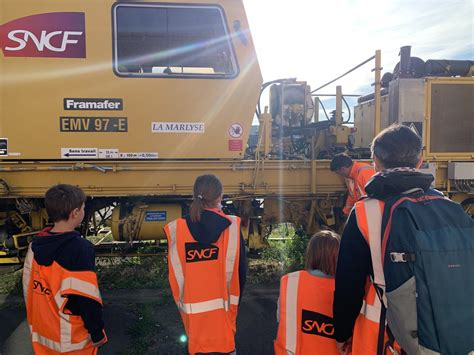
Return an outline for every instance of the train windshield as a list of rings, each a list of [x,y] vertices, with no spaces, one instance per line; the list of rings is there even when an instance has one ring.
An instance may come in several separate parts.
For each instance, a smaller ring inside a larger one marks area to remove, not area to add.
[[[117,75],[134,76],[183,77],[181,76],[227,78],[235,76],[238,72],[237,65],[222,9],[216,6],[191,5],[119,4],[114,7],[114,68]]]

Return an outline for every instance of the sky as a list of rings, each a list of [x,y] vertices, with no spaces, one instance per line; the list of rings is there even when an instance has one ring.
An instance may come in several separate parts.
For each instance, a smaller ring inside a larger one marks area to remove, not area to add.
[[[424,59],[467,59],[474,60],[474,0],[325,0],[243,0],[264,81],[294,77],[307,82],[314,89],[335,78],[375,54],[376,49],[382,50],[382,60],[383,72],[392,71],[399,59],[398,55],[400,46],[412,45],[411,55]],[[335,94],[335,85],[342,85],[343,94],[367,94],[371,89],[370,84],[375,80],[371,71],[375,62],[371,62],[332,85],[322,89],[320,93]],[[328,106],[335,100],[326,99]]]

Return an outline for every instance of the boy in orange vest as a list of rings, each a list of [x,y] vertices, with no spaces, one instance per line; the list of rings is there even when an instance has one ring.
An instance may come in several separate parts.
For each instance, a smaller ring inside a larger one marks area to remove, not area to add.
[[[82,189],[69,185],[56,185],[49,189],[45,196],[45,204],[48,215],[54,226],[45,229],[33,238],[26,257],[23,274],[23,288],[28,322],[35,354],[96,354],[98,348],[107,342],[102,316],[102,301],[95,272],[95,252],[92,244],[81,236],[75,229],[83,220],[86,197]]]
[[[339,355],[334,334],[334,327],[332,305],[335,286],[334,278],[340,241],[340,236],[331,231],[321,231],[313,236],[308,245],[306,255],[306,269],[288,274],[282,277],[281,282],[277,318],[279,322],[278,332],[274,346],[276,355],[283,355],[290,354]]]

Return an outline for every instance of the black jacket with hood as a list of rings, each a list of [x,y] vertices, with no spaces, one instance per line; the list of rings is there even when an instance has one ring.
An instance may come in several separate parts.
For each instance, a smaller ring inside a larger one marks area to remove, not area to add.
[[[185,216],[187,225],[194,239],[198,242],[207,244],[211,244],[217,241],[224,230],[230,226],[231,222],[226,218],[211,210],[204,210],[201,215],[201,220],[198,222],[192,222],[189,215]],[[240,231],[239,275],[240,299],[242,297],[245,284],[247,267],[246,263],[245,242],[242,234]]]
[[[358,227],[354,208],[350,214],[342,235],[335,278],[335,291],[333,309],[335,332],[335,337],[338,342],[344,342],[352,336],[353,328],[361,308],[365,291],[367,276],[373,276],[373,270],[370,249]],[[432,175],[420,173],[410,168],[398,168],[376,174],[368,183],[365,188],[368,197],[383,200],[409,190],[419,188],[426,192],[434,179]]]
[[[70,271],[91,271],[95,272],[95,253],[93,245],[87,240],[81,237],[80,233],[73,231],[62,233],[56,233],[50,232],[51,228],[47,228],[33,238],[32,245],[35,261],[40,265],[49,266],[55,261],[63,268]],[[65,307],[74,315],[79,315],[83,320],[85,327],[91,336],[92,341],[96,343],[103,339],[104,335],[103,331],[104,325],[102,318],[102,306],[96,301],[89,298],[77,295],[69,295],[67,303]]]

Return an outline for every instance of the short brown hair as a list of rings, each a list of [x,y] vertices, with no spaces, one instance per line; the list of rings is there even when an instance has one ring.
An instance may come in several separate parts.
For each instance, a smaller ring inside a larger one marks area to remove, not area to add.
[[[63,184],[59,184],[50,188],[45,195],[45,206],[49,217],[52,222],[56,222],[69,219],[70,214],[74,209],[82,207],[86,200],[86,194],[79,188],[71,185]]]
[[[319,270],[327,275],[331,276],[335,275],[340,242],[340,237],[336,232],[325,230],[317,233],[311,238],[308,244],[306,252],[306,263],[305,265],[307,270]]]
[[[415,168],[421,157],[423,147],[421,138],[407,126],[399,124],[393,124],[382,131],[374,138],[371,145],[372,157],[377,157],[385,169],[401,167],[408,167]]]

